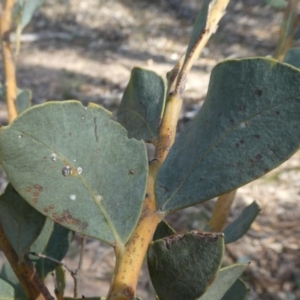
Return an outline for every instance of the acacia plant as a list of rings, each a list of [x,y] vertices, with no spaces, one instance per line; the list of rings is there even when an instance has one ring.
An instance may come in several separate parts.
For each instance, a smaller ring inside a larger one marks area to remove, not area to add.
[[[195,23],[186,52],[167,76],[167,80],[150,70],[134,68],[117,114],[117,122],[113,120],[110,112],[98,105],[91,103],[86,107],[77,101],[49,102],[29,108],[30,92],[17,89],[13,57],[8,35],[14,1],[7,0],[1,11],[1,30],[3,59],[5,64],[5,91],[10,124],[0,128],[0,156],[1,164],[10,182],[0,200],[0,245],[9,263],[5,263],[0,273],[0,299],[54,299],[44,283],[45,276],[54,270],[56,274],[55,298],[64,300],[64,277],[60,263],[67,251],[74,232],[106,242],[114,248],[116,259],[115,268],[107,300],[122,300],[137,299],[136,288],[139,272],[146,256],[149,272],[158,300],[192,300],[245,299],[249,290],[240,277],[248,264],[238,264],[222,267],[224,244],[234,242],[245,233],[259,212],[259,206],[254,202],[243,210],[242,215],[224,229],[228,212],[237,188],[263,175],[279,165],[297,151],[300,141],[300,70],[290,65],[266,58],[252,58],[222,61],[212,71],[206,99],[198,114],[176,138],[176,128],[182,104],[187,75],[224,13],[229,0],[205,0]],[[209,223],[204,230],[196,230],[185,233],[176,233],[163,219],[171,213],[203,202],[219,196]],[[155,158],[148,162],[145,142],[155,145]],[[18,1],[23,4],[20,11],[22,17],[28,2]],[[74,298],[78,297],[75,284]]]

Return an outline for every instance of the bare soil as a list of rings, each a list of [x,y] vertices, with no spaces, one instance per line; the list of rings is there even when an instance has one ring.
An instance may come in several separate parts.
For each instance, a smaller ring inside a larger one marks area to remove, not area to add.
[[[186,47],[194,20],[201,5],[201,1],[191,0],[139,0],[48,0],[36,14],[24,33],[21,53],[18,59],[18,84],[20,88],[30,88],[33,93],[33,103],[37,104],[50,100],[78,99],[85,103],[96,102],[113,111],[118,107],[133,66],[141,66],[152,69],[163,75],[171,69]],[[296,153],[293,157],[277,169],[258,180],[239,189],[228,223],[234,220],[245,206],[256,200],[261,205],[262,211],[246,236],[236,243],[227,246],[226,255],[226,263],[252,261],[244,277],[251,290],[249,299],[278,300],[284,299],[293,300],[300,299],[300,257],[299,253],[300,225],[300,154]],[[219,29],[210,41],[189,76],[185,95],[186,101],[179,126],[179,131],[197,113],[205,97],[211,70],[218,62],[228,58],[271,55],[276,47],[282,12],[265,5],[263,0],[231,0],[228,11],[220,23]],[[88,239],[81,275],[80,291],[79,295],[89,296],[106,295],[112,275],[114,263],[114,254],[110,247],[98,241]],[[214,200],[169,216],[170,223],[179,231],[201,228],[204,221],[211,212]],[[146,267],[142,271],[137,295],[146,300],[155,298]],[[72,269],[78,265],[79,240],[76,237],[64,262]],[[72,295],[72,280],[68,274],[69,286],[66,294]],[[2,123],[6,123],[6,112],[3,108],[0,116]],[[5,180],[1,179],[0,184],[5,186]],[[49,278],[50,286],[53,279]],[[3,83],[3,73],[0,78]]]

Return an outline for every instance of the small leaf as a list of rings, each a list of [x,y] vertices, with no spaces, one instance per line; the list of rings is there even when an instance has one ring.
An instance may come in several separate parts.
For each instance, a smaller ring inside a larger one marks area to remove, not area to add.
[[[164,108],[166,96],[166,84],[163,78],[152,71],[139,68],[134,68],[131,73],[131,77],[123,96],[122,101],[117,114],[118,121],[125,127],[128,132],[128,136],[129,138],[133,137],[137,139],[152,140],[157,136]]]
[[[42,254],[60,261],[64,258],[68,250],[74,235],[74,232],[70,231],[70,230],[55,223],[51,220],[47,218],[47,220],[42,232],[38,238],[32,246],[30,250],[38,254]],[[58,264],[45,258],[41,258],[34,256],[29,257],[33,262],[40,276],[44,278],[58,266]]]
[[[209,233],[193,231],[189,233],[176,235],[155,241],[150,245],[147,258],[149,271],[152,283],[160,300],[172,300],[195,299],[203,294],[216,275],[221,265],[224,248],[224,240],[222,234],[214,233]]]
[[[59,294],[63,296],[64,294],[65,289],[66,285],[66,279],[65,272],[62,266],[60,265],[58,265],[55,269],[55,275],[57,287]]]
[[[225,238],[225,244],[228,244],[233,242],[237,240],[247,233],[247,232],[256,218],[260,210],[260,208],[258,204],[254,201],[251,205],[247,206],[242,212],[242,213],[238,218],[225,228],[224,232]]]
[[[158,208],[164,211],[173,211],[197,204],[235,189],[263,175],[279,165],[286,160],[298,150],[300,143],[300,95],[299,91],[300,81],[300,73],[298,69],[268,59],[254,58],[256,59],[229,60],[219,64],[213,69],[206,100],[197,116],[188,125],[176,140],[159,172],[156,188],[156,196]]]
[[[34,13],[45,1],[46,0],[25,0],[23,3],[22,10],[22,12],[21,25],[23,29],[31,20]]]
[[[7,260],[6,260],[2,267],[0,274],[1,279],[2,278],[13,286],[15,287],[19,287],[20,290],[22,290],[21,286],[20,285],[19,281],[14,272],[11,266]]]
[[[240,279],[238,279],[231,287],[222,298],[221,300],[245,300],[248,298],[246,298],[249,293],[249,289],[244,282]]]
[[[300,48],[291,48],[286,54],[285,59],[284,57],[284,62],[289,64],[295,67],[300,68]]]
[[[0,277],[0,300],[28,300],[28,297],[20,290],[16,287],[13,286]]]
[[[32,94],[30,90],[26,89],[27,90],[22,90],[18,89],[18,93],[16,101],[16,106],[18,114],[22,113],[24,111],[30,107],[31,107]]]
[[[176,234],[176,232],[167,222],[163,220],[158,225],[154,234],[153,239],[154,241],[160,239]]]
[[[26,202],[14,189],[9,183],[3,195],[0,196],[0,218],[4,231],[12,246],[21,260],[25,254],[29,249],[32,244],[36,239],[40,233],[44,225],[46,218]]]
[[[116,241],[124,243],[128,240],[139,218],[145,193],[148,168],[145,145],[133,139],[128,140],[126,131],[117,123],[110,119],[110,113],[98,105],[92,104],[85,108],[79,101],[65,101],[61,102],[50,102],[32,107],[23,113],[8,126],[0,128],[0,153],[2,165],[8,177],[18,192],[32,205],[38,210],[56,222],[74,231],[114,244]]]
[[[247,268],[248,264],[236,264],[231,266],[223,268],[219,271],[215,279],[209,288],[202,297],[199,298],[199,300],[218,300],[222,299],[225,294],[232,286],[241,275],[244,271]],[[244,298],[231,298],[233,299],[241,300]]]
[[[275,8],[285,8],[287,4],[287,1],[285,0],[265,0],[266,3]]]

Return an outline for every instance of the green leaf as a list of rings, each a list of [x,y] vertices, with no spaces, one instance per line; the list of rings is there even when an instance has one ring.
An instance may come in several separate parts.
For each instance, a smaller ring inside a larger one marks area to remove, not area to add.
[[[0,196],[0,218],[3,229],[12,246],[16,252],[19,258],[22,259],[40,233],[44,225],[46,218],[26,202],[14,189],[9,183],[3,195]]]
[[[279,165],[291,156],[299,148],[300,140],[300,73],[297,69],[270,59],[254,58],[256,59],[229,60],[219,64],[213,69],[206,100],[197,116],[188,125],[176,140],[160,170],[156,186],[156,196],[158,208],[164,211],[173,211],[202,202],[235,189],[263,175]]]
[[[19,281],[14,272],[11,266],[7,260],[6,260],[3,265],[0,273],[0,277],[2,278],[13,286],[15,287],[19,287],[20,290],[22,290],[21,286],[20,285]]]
[[[35,253],[45,255],[58,261],[61,261],[65,256],[68,250],[74,235],[74,232],[70,231],[70,230],[55,223],[52,220],[48,219],[47,220],[43,230],[38,238],[32,246],[30,250]],[[34,264],[40,276],[44,278],[58,266],[58,264],[50,260],[34,256],[30,257]]]
[[[61,102],[50,102],[30,108],[18,117],[10,126],[0,128],[0,153],[2,166],[11,182],[22,197],[42,213],[64,226],[72,230],[104,241],[113,245],[116,241],[124,243],[128,240],[139,218],[145,193],[148,168],[145,145],[141,142],[127,138],[127,133],[120,125],[110,119],[111,114],[103,108],[94,104],[84,107],[79,101],[65,101]]]
[[[249,289],[244,282],[240,279],[238,279],[231,287],[222,298],[221,300],[243,300],[247,299],[247,295],[249,294]]]
[[[209,15],[210,5],[212,5],[210,0],[204,0],[203,4],[200,11],[199,12],[195,21],[192,32],[189,42],[185,57],[184,64],[186,63],[192,53],[192,51],[205,31],[206,28]]]
[[[247,268],[248,264],[236,264],[231,266],[223,268],[219,271],[215,279],[209,288],[202,297],[199,298],[199,300],[218,300],[222,299],[225,294],[232,286],[241,275],[244,271]],[[231,298],[234,299],[242,300],[244,298]]]
[[[224,249],[224,239],[222,234],[193,231],[185,234],[180,234],[158,240],[152,243],[149,248],[147,257],[148,263],[148,267],[152,283],[160,300],[172,300],[195,299],[203,294],[210,284],[221,266]]]
[[[45,1],[46,0],[19,0],[18,2],[20,6],[21,8],[22,6],[22,10],[21,25],[23,29],[31,20],[34,13]]]
[[[300,68],[300,48],[291,48],[286,54],[285,59],[284,57],[284,62],[290,64],[295,67]]]
[[[285,0],[265,0],[266,3],[275,8],[285,8],[287,4],[287,1]]]
[[[66,279],[65,272],[62,266],[60,265],[58,265],[55,269],[55,275],[57,287],[58,291],[60,295],[64,295],[64,293],[66,285]]]
[[[16,106],[18,114],[22,113],[24,111],[30,107],[31,107],[32,94],[30,90],[27,89],[25,90],[18,89],[18,93],[16,101]]]
[[[225,244],[228,244],[233,242],[237,240],[243,236],[249,229],[259,213],[260,209],[259,205],[254,201],[251,205],[247,206],[242,212],[242,213],[236,220],[226,227],[224,231],[225,239]]]
[[[152,71],[136,67],[132,69],[130,80],[124,93],[121,104],[118,110],[117,115],[118,122],[119,122],[127,129],[129,138],[133,137],[137,139],[152,140],[157,136],[164,108],[166,96],[166,84],[163,78]]]
[[[27,296],[20,290],[16,287],[15,287],[10,284],[4,279],[0,277],[0,300],[28,300]]]
[[[154,241],[160,239],[176,234],[176,232],[167,222],[163,220],[158,225],[154,234],[153,239]]]

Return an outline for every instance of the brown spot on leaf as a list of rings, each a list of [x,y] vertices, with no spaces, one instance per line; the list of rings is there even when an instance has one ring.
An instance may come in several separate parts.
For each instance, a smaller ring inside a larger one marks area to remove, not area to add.
[[[88,227],[88,223],[86,222],[82,222],[82,221],[78,219],[73,217],[69,211],[70,210],[64,210],[62,214],[61,215],[55,214],[57,213],[52,214],[52,216],[53,220],[63,225],[63,224],[76,226],[76,227],[81,229],[82,230],[86,229]]]
[[[29,186],[27,187],[26,187],[25,191],[26,193],[30,193],[31,191],[31,187]]]
[[[129,169],[129,174],[132,175],[136,174],[135,173],[135,172],[132,168],[130,171]]]
[[[216,115],[219,117],[220,117],[224,114],[221,112],[220,112]]]
[[[238,110],[242,112],[244,112],[246,109],[246,105],[242,104],[244,105],[240,106]]]
[[[264,174],[268,173],[270,171],[267,167],[265,170],[264,168]]]
[[[262,159],[262,155],[260,154],[258,154],[254,157],[259,160]]]
[[[253,136],[258,139],[260,138],[260,135],[258,134],[254,134]]]
[[[279,113],[281,112],[277,111],[274,113],[278,116],[281,114]]]

